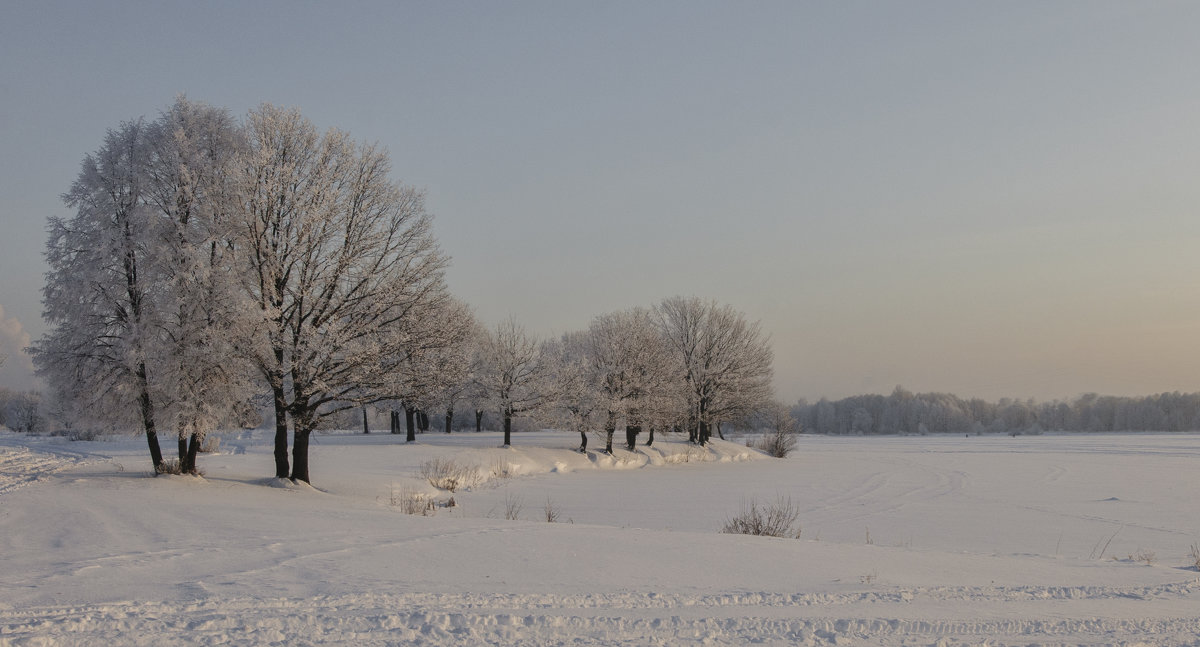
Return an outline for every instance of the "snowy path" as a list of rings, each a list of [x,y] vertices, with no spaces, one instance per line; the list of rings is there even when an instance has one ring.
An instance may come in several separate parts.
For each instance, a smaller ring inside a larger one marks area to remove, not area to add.
[[[85,460],[85,454],[65,449],[54,451],[46,451],[32,450],[27,447],[0,445],[0,496],[43,479],[48,476],[66,468],[80,464]]]
[[[602,595],[355,594],[305,599],[216,599],[185,603],[127,603],[0,611],[0,645],[87,644],[157,645],[289,644],[422,645],[501,644],[528,645],[764,644],[817,646],[853,644],[890,645],[981,645],[1135,644],[1116,637],[1143,636],[1154,645],[1200,645],[1200,619],[1194,613],[1199,583],[1130,589],[972,589],[956,588],[833,595],[819,594],[788,596],[761,594],[698,596],[625,593]],[[1172,601],[1176,616],[1088,617],[1087,608],[1096,601],[1115,597]],[[973,617],[969,609],[988,604],[989,617]],[[930,615],[931,602],[944,610]]]

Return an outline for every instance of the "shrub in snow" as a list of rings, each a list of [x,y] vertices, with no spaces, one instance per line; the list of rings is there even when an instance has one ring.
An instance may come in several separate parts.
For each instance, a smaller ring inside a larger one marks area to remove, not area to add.
[[[781,429],[761,436],[750,447],[764,452],[771,456],[778,458],[785,458],[795,449],[797,442],[795,434]]]
[[[523,508],[523,498],[509,494],[506,496],[505,505],[505,520],[518,520],[520,513]]]
[[[392,488],[389,504],[406,514],[428,516],[434,513],[434,502],[425,494],[410,488],[403,488],[399,490]]]
[[[545,503],[544,510],[546,522],[551,523],[557,522],[561,515],[561,510],[552,500],[548,495]]]
[[[491,467],[491,477],[495,479],[508,478],[513,477],[513,465],[506,459],[501,457],[494,460]]]
[[[421,465],[419,475],[433,487],[453,492],[460,488],[476,486],[480,480],[478,466],[460,465],[451,459],[438,457],[425,462]]]
[[[800,512],[789,497],[779,497],[774,504],[762,505],[752,499],[749,503],[744,505],[741,514],[728,520],[722,528],[723,533],[781,537],[800,538],[801,528],[797,522]]]

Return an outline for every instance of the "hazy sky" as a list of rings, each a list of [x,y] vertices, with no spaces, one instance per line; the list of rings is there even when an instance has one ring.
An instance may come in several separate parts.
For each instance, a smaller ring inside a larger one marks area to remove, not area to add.
[[[454,259],[448,283],[489,324],[511,315],[543,335],[582,328],[597,314],[680,294],[716,298],[760,321],[774,339],[778,395],[785,400],[889,391],[895,386],[987,397],[1067,397],[1090,391],[1128,395],[1200,388],[1200,2],[411,2],[58,2],[6,0],[0,10],[0,337],[7,353],[39,334],[45,217],[67,214],[59,199],[108,128],[138,115],[153,118],[180,93],[242,114],[263,101],[300,109],[320,127],[338,127],[389,148],[399,180],[426,189],[439,241]],[[0,386],[20,387],[27,362],[17,354],[2,371]]]

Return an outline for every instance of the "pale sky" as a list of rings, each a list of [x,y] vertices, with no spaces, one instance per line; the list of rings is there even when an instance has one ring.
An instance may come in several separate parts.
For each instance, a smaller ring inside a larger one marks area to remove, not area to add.
[[[593,316],[679,294],[716,298],[759,320],[774,340],[778,397],[787,400],[890,392],[894,386],[971,396],[1052,399],[1092,391],[1121,395],[1200,390],[1200,3],[1192,2],[408,2],[59,2],[0,0],[0,353],[16,354],[23,335],[41,335],[40,305],[46,216],[68,214],[59,199],[108,128],[140,115],[152,119],[180,93],[242,114],[262,102],[298,108],[321,128],[336,127],[389,148],[398,180],[425,189],[438,240],[453,260],[447,283],[488,324],[513,316],[541,335],[584,328]],[[25,389],[27,362],[17,354],[0,371],[0,386]]]

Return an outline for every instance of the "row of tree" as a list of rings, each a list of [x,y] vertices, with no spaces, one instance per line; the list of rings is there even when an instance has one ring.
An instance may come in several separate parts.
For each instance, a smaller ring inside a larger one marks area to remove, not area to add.
[[[468,307],[450,295],[442,278],[449,259],[436,244],[421,192],[391,180],[388,154],[334,129],[322,133],[296,111],[263,105],[239,121],[222,109],[180,98],[157,119],[128,121],[109,131],[100,149],[84,158],[79,176],[64,197],[74,216],[50,219],[43,307],[49,331],[30,348],[39,373],[51,388],[56,407],[79,424],[137,425],[144,433],[155,470],[172,470],[159,445],[159,432],[176,436],[179,471],[193,472],[203,435],[234,420],[252,417],[255,400],[268,396],[275,423],[274,450],[276,477],[309,481],[309,437],[324,421],[366,404],[391,408],[394,432],[403,410],[410,441],[419,412],[446,411],[447,430],[460,402],[478,412],[491,406],[500,412],[508,445],[513,417],[530,415],[567,423],[582,434],[604,432],[610,452],[616,426],[624,424],[630,445],[642,429],[686,429],[696,442],[706,442],[714,425],[751,412],[770,397],[771,350],[759,328],[731,308],[693,298],[671,298],[654,307],[599,316],[588,330],[547,341],[534,338],[513,320],[484,331]]]
[[[1086,394],[1072,400],[1043,402],[1008,399],[990,402],[975,398],[967,399],[944,393],[915,394],[897,386],[891,395],[859,395],[835,401],[824,399],[812,404],[802,400],[791,411],[804,430],[811,433],[867,435],[873,434],[973,433],[1024,433],[1042,431],[1102,432],[1123,431],[1181,431],[1200,430],[1200,393],[1165,393],[1142,397],[1121,397]]]

